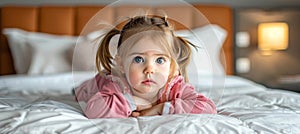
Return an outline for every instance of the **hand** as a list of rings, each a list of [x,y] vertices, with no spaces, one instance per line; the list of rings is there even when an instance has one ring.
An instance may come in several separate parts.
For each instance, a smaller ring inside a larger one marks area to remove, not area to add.
[[[136,96],[132,96],[135,102],[135,104],[137,107],[137,111],[139,111],[150,108],[151,106],[152,108],[152,106],[151,102],[148,101],[142,98]]]
[[[143,116],[147,116],[160,115],[162,114],[162,110],[163,110],[164,103],[159,103],[161,104],[158,104],[154,106],[147,109],[141,110],[137,109],[137,110],[132,112],[132,116],[134,117]]]
[[[147,109],[152,107],[152,104],[148,101],[142,98],[136,96],[132,96],[133,100],[134,100],[135,104],[137,107],[138,108],[134,111],[133,111],[131,115],[132,117],[136,117],[140,116],[140,112],[139,111]]]

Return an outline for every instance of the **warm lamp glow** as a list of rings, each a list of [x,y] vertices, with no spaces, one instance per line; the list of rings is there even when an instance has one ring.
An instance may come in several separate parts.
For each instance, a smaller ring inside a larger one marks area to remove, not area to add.
[[[287,48],[288,46],[288,25],[285,23],[262,23],[258,25],[258,41],[259,49],[262,50],[283,50]]]

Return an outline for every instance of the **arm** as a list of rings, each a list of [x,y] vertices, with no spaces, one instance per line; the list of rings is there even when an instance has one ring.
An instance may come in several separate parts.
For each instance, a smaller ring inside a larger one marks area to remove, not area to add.
[[[151,107],[151,108],[139,110],[139,108],[138,108],[136,113],[135,111],[133,116],[137,117],[138,116],[149,116],[153,115],[172,114],[192,113],[195,114],[214,114],[216,113],[216,109],[215,105],[212,101],[201,94],[195,92],[194,87],[190,85],[183,83],[178,83],[173,86],[169,95],[169,100],[165,102],[161,102],[158,104]]]
[[[127,100],[121,92],[118,92],[114,89],[107,87],[103,87],[100,91],[93,96],[87,103],[86,110],[85,108],[85,113],[88,118],[119,118],[128,117],[131,115],[131,111],[132,111],[127,101]]]
[[[133,117],[144,116],[160,115],[162,114],[163,106],[164,108],[164,103],[159,103],[161,104],[154,105],[154,106],[147,109],[139,110],[139,107],[136,112],[135,110],[132,114]]]
[[[151,102],[148,101],[142,98],[135,96],[133,96],[133,97],[135,104],[137,107],[136,111],[133,111],[131,115],[131,116],[135,117],[142,116],[154,115],[161,114],[161,111],[163,107],[163,105],[159,107],[155,105],[154,104],[153,108]]]
[[[136,96],[132,96],[133,100],[134,100],[135,104],[137,107],[137,111],[138,111],[150,108],[151,106],[152,108],[152,106],[151,102],[148,101],[142,98]]]
[[[163,114],[179,114],[183,113],[206,114],[215,114],[216,112],[216,108],[214,103],[203,95],[199,93],[196,93],[194,87],[188,84],[182,83],[176,83],[172,88],[170,92],[169,99],[169,101],[165,102],[164,103]]]
[[[80,85],[80,86],[75,89],[75,94],[77,102],[78,101],[82,101],[86,103],[89,99],[99,91],[99,88],[98,87],[102,86],[104,81],[105,81],[105,78],[101,77],[98,73],[94,78],[87,80]]]
[[[85,115],[89,118],[95,118],[116,117],[128,117],[131,113],[132,109],[134,109],[130,104],[132,101],[131,95],[125,93],[125,95],[117,83],[118,82],[113,82],[111,79],[102,77],[98,74],[96,77],[83,83],[80,87],[76,89],[76,96],[78,101],[83,101],[87,103],[84,109]]]

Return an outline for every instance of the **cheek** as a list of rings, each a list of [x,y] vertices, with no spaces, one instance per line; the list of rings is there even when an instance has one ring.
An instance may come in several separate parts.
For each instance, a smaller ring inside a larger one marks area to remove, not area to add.
[[[165,65],[161,67],[159,67],[159,70],[158,68],[160,74],[161,74],[162,77],[163,75],[163,81],[166,82],[167,82],[168,78],[169,78],[170,70],[170,64],[166,64],[168,65]]]
[[[127,79],[130,84],[133,85],[136,83],[134,82],[138,82],[139,78],[139,74],[141,73],[138,73],[139,69],[140,68],[134,65],[130,65],[127,69],[126,74]]]
[[[132,81],[133,81],[137,80],[138,74],[137,76],[136,70],[132,69],[129,70],[129,75],[128,75],[131,80]]]

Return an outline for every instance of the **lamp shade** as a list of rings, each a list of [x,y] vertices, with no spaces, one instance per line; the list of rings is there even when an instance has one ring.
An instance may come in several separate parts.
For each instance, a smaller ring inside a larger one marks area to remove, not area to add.
[[[287,48],[288,46],[288,25],[285,23],[260,23],[258,26],[258,41],[259,49],[262,50],[283,50]]]

